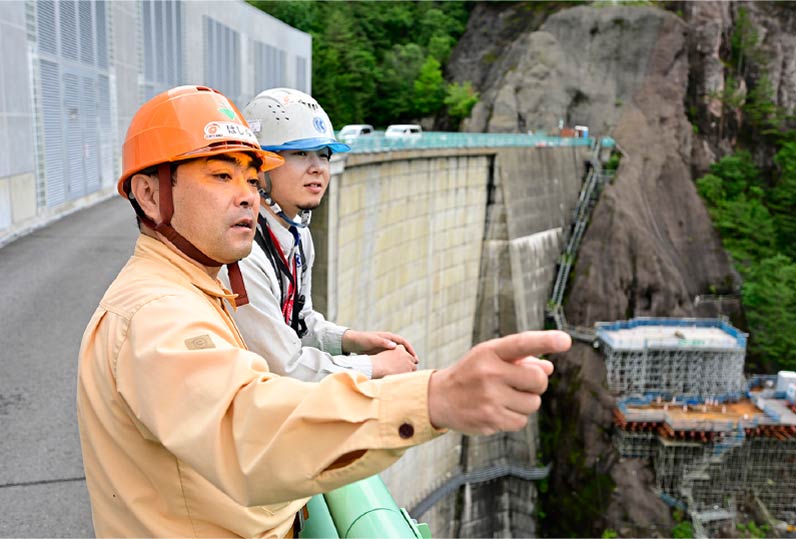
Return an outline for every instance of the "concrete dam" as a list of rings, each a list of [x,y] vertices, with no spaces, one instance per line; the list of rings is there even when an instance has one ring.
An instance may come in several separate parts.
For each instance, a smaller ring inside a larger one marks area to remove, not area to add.
[[[313,294],[314,306],[336,322],[359,329],[382,329],[399,333],[411,340],[421,359],[421,368],[441,368],[454,362],[478,342],[520,330],[541,329],[566,231],[571,222],[590,151],[586,146],[526,147],[478,147],[471,144],[463,148],[403,148],[372,152],[356,151],[333,158],[332,181],[323,205],[313,212],[312,227],[316,248]],[[429,444],[410,450],[397,464],[382,474],[396,501],[418,519],[429,524],[434,536],[536,536],[534,514],[536,487],[529,478],[538,477],[544,463],[537,462],[537,425],[534,417],[525,431],[488,437],[444,436]]]

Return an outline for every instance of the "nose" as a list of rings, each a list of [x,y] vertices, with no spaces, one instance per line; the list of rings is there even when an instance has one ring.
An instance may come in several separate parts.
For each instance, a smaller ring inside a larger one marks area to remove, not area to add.
[[[312,173],[317,173],[321,172],[323,165],[323,160],[320,155],[316,152],[310,152],[308,157],[309,161],[309,171]]]
[[[240,174],[236,182],[236,197],[237,205],[244,207],[251,207],[255,205],[259,197],[258,186],[254,185],[249,181],[249,176],[242,174]]]

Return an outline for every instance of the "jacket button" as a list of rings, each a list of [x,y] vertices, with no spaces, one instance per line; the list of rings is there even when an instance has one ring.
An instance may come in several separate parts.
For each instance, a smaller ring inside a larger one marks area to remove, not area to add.
[[[414,429],[412,425],[408,423],[402,423],[398,430],[400,438],[406,439],[411,438],[414,434]]]

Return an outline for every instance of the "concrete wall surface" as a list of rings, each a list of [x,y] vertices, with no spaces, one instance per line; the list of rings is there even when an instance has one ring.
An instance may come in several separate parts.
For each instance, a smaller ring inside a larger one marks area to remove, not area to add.
[[[520,330],[542,328],[564,234],[577,200],[588,149],[571,147],[438,150],[433,149],[336,156],[333,162],[333,179],[323,205],[313,213],[312,229],[317,251],[312,303],[334,321],[357,329],[394,331],[408,338],[421,357],[421,368],[442,368],[456,361],[478,342]],[[455,433],[408,451],[400,461],[382,474],[398,504],[410,508],[454,476],[500,463],[536,468],[537,429],[535,417],[521,433],[468,439]],[[532,513],[536,495],[535,486],[516,479],[507,479],[498,486],[475,485],[465,488],[457,508],[457,493],[450,495],[421,516],[438,536],[483,536],[504,528],[519,536],[536,533]],[[480,506],[489,507],[494,515],[486,519]],[[510,499],[519,492],[524,492],[524,499]]]

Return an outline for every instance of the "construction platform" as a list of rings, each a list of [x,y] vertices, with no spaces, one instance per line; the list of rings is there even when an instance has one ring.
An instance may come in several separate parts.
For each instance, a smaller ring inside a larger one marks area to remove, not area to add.
[[[665,501],[688,511],[698,537],[710,536],[723,522],[734,521],[739,502],[752,500],[785,527],[796,524],[796,373],[789,371],[746,378],[743,371],[747,336],[722,319],[637,318],[629,321],[596,324],[597,345],[604,352],[609,386],[618,399],[614,414],[615,429],[614,442],[621,457],[649,459],[655,473],[655,488]]]
[[[635,318],[627,321],[596,323],[596,345],[604,352],[608,387],[617,395],[644,395],[648,394],[690,396],[698,399],[705,396],[739,393],[744,389],[743,367],[746,348],[746,334],[736,329],[724,319],[660,318]]]

